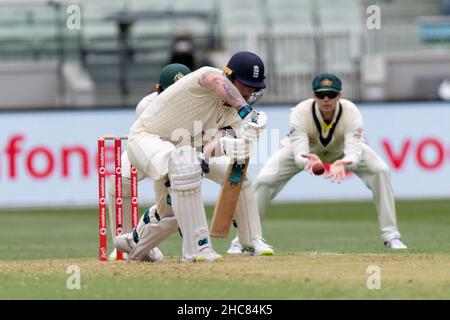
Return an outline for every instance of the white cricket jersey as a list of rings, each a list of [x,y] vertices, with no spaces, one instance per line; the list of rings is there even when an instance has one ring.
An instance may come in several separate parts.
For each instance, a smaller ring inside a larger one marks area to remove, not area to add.
[[[138,119],[143,112],[147,107],[154,99],[158,94],[158,92],[154,92],[144,97],[138,104],[136,108],[136,119]]]
[[[323,162],[332,163],[337,160],[342,158],[346,161],[352,161],[352,165],[356,165],[360,159],[361,153],[361,146],[363,142],[363,119],[357,107],[350,100],[340,99],[336,108],[333,120],[329,126],[325,124],[319,110],[318,106],[314,104],[314,99],[309,99],[300,103],[292,109],[289,121],[290,128],[290,132],[288,136],[282,140],[282,145],[292,148],[296,163],[300,165],[305,165],[308,160],[300,155],[304,153],[312,153],[318,155]]]
[[[195,146],[203,145],[207,142],[202,137],[205,132],[207,141],[212,138],[219,128],[230,127],[239,132],[241,120],[235,109],[224,105],[224,101],[213,91],[200,85],[199,81],[203,73],[208,72],[215,72],[222,74],[220,69],[209,67],[203,67],[180,79],[154,98],[152,102],[143,112],[131,128],[130,135],[138,134],[143,131],[161,136],[161,137],[170,141],[176,145],[180,143],[185,144],[184,137],[188,134]]]

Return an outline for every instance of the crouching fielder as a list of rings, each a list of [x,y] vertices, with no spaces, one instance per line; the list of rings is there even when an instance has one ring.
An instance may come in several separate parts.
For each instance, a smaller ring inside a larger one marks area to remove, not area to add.
[[[259,57],[249,52],[239,52],[230,59],[224,73],[216,68],[204,67],[185,76],[159,95],[143,113],[131,128],[127,148],[129,158],[136,168],[154,180],[158,221],[151,221],[151,215],[143,216],[138,226],[132,233],[116,237],[114,243],[117,249],[130,253],[130,260],[147,260],[152,249],[180,227],[183,238],[182,261],[214,261],[222,259],[212,247],[201,194],[201,182],[203,174],[220,184],[223,180],[229,161],[218,161],[210,165],[208,170],[204,160],[204,154],[213,158],[225,156],[240,160],[248,157],[252,148],[265,126],[266,118],[262,113],[254,119],[250,119],[252,108],[250,104],[264,86],[264,65]],[[243,246],[256,254],[273,251],[262,239],[261,225],[251,185],[248,181],[240,197],[235,217],[238,223],[239,236]],[[232,128],[236,134],[236,138],[222,134],[219,128]],[[250,126],[245,125],[252,120],[257,124]],[[201,152],[206,143],[208,152]],[[212,137],[216,137],[207,144]]]
[[[354,172],[372,192],[378,215],[382,238],[386,247],[394,249],[402,249],[407,248],[400,239],[400,234],[397,227],[394,196],[389,168],[381,158],[367,145],[363,141],[363,119],[357,107],[350,100],[341,99],[341,81],[333,74],[320,74],[313,79],[313,98],[303,101],[293,108],[289,119],[290,133],[282,142],[282,148],[271,157],[259,174],[256,180],[255,185],[259,214],[263,218],[271,201],[294,175],[304,170],[311,171],[313,166],[318,163],[331,163],[329,173],[325,176],[330,180],[338,183],[345,177],[346,171]],[[238,241],[234,239],[228,253],[240,253],[242,249]]]

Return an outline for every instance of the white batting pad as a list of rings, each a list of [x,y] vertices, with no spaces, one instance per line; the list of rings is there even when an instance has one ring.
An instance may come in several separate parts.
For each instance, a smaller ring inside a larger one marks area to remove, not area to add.
[[[126,233],[121,235],[120,235],[113,238],[113,244],[115,248],[124,253],[130,253],[134,247],[135,245],[133,238],[132,233]]]
[[[170,217],[165,216],[157,223],[146,223],[142,218],[137,227],[133,235],[134,239],[138,241],[136,245],[133,249],[130,254],[130,259],[135,260],[146,261],[148,258],[149,252],[170,235],[178,230],[178,225],[176,220],[174,216]]]
[[[188,146],[183,146],[172,153],[169,165],[170,193],[172,204],[172,208],[177,220],[183,236],[183,241],[184,257],[189,258],[195,256],[204,250],[208,250],[212,248],[204,207],[201,195],[201,180],[202,170],[196,153],[194,149]]]
[[[251,241],[262,237],[261,223],[256,200],[254,189],[250,182],[246,180],[243,185],[236,209],[235,216],[238,232],[238,237],[241,244],[245,247],[251,246]]]

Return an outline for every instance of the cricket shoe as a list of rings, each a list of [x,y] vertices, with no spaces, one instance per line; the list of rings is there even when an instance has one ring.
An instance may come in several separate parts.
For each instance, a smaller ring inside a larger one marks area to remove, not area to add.
[[[230,247],[227,251],[226,253],[228,254],[235,255],[239,255],[244,253],[244,248],[241,244],[237,236],[232,241]]]
[[[223,257],[215,252],[212,248],[208,248],[208,249],[203,250],[203,252],[193,255],[183,254],[182,261],[183,262],[218,262],[223,261]]]
[[[265,243],[265,240],[262,238],[258,238],[251,241],[251,247],[245,248],[244,254],[246,255],[255,256],[265,256],[271,255],[275,254],[271,246]]]
[[[148,255],[150,263],[151,262],[159,262],[163,261],[164,257],[164,256],[160,249],[156,247],[152,248],[154,249],[151,249]]]
[[[407,247],[399,238],[395,238],[390,241],[383,242],[386,248],[395,249],[407,249]]]

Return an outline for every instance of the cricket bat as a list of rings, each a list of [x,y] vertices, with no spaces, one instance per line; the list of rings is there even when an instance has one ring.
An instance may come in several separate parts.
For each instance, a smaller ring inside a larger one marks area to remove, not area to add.
[[[225,176],[225,180],[214,209],[211,226],[211,230],[210,235],[213,237],[227,237],[232,223],[240,193],[245,177],[249,162],[249,158],[247,158],[244,163],[235,161],[229,165]]]

